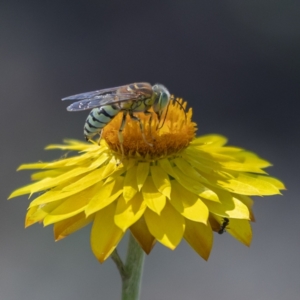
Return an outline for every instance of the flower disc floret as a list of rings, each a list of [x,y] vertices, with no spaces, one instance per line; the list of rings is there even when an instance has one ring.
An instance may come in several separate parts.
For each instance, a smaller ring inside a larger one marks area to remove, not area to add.
[[[182,103],[182,99],[176,99],[177,102],[173,101],[170,104],[167,112],[162,118],[161,122],[159,123],[154,112],[152,110],[152,120],[150,124],[150,116],[140,113],[137,115],[143,125],[146,141],[143,138],[139,123],[136,121],[131,120],[129,116],[127,116],[127,122],[123,132],[123,145],[125,157],[129,158],[130,157],[135,158],[140,157],[149,160],[153,160],[174,155],[178,153],[189,145],[195,136],[196,128],[196,124],[191,121],[192,113],[191,107],[188,112],[183,111],[186,107],[186,103]],[[106,142],[109,148],[116,153],[122,156],[122,152],[118,134],[122,118],[122,114],[119,114],[104,128],[102,137]],[[161,125],[163,127],[157,130]]]

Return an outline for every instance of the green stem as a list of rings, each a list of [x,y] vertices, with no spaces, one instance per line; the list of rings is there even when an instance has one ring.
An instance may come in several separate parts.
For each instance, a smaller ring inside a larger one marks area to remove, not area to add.
[[[123,263],[116,250],[110,255],[116,264],[121,276],[122,280],[122,300],[137,300],[139,299],[143,267],[144,257],[144,253],[142,249],[131,234],[130,234],[127,254],[125,266]]]

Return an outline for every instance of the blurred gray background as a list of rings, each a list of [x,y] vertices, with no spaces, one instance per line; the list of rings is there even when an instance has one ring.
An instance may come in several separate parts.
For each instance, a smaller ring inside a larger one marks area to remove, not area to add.
[[[13,189],[29,183],[29,172],[16,173],[16,169],[21,163],[55,159],[62,153],[42,150],[49,143],[59,143],[65,138],[83,139],[82,129],[87,113],[68,113],[60,99],[68,95],[140,81],[164,83],[171,92],[186,99],[194,110],[194,118],[198,125],[198,134],[218,133],[227,136],[230,144],[246,148],[271,161],[274,165],[268,172],[284,181],[288,189],[283,196],[256,198],[254,209],[257,221],[253,226],[254,237],[250,248],[243,246],[227,234],[215,235],[214,245],[209,261],[205,262],[184,242],[173,252],[157,244],[150,256],[146,257],[141,299],[199,299],[288,300],[299,299],[300,289],[299,144],[300,14],[300,2],[289,0],[215,1],[159,0],[145,1],[26,1],[2,0],[0,4],[0,63],[1,139],[0,270],[0,299],[46,300],[59,299],[120,299],[120,279],[115,266],[110,259],[101,266],[92,254],[89,243],[90,228],[86,228],[62,241],[54,243],[52,228],[36,225],[24,230],[24,217],[29,203],[26,197],[19,197],[9,202],[5,200]],[[123,242],[120,250],[123,255],[127,242]]]

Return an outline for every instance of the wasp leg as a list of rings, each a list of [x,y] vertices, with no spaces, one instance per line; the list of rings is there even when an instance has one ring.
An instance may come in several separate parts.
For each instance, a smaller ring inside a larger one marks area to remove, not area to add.
[[[101,140],[102,136],[103,130],[100,130],[99,133],[98,145],[100,145]]]
[[[152,141],[155,141],[155,139],[152,134],[152,125],[153,117],[153,113],[149,111],[145,111],[143,112],[147,115],[150,115],[149,121],[148,123],[149,127],[150,135],[152,139]]]
[[[123,161],[124,155],[123,140],[124,142],[123,136],[123,132],[126,122],[127,111],[124,111],[123,114],[121,125],[118,132],[118,137],[120,144],[120,145],[122,156],[120,163]]]
[[[150,143],[146,140],[146,139],[144,131],[144,126],[141,121],[138,117],[133,115],[133,112],[129,112],[130,118],[133,120],[138,122],[139,124],[143,139],[145,143],[152,147],[154,145]]]
[[[86,136],[84,136],[86,141],[89,142],[93,142],[93,139],[92,138],[85,135]]]
[[[91,143],[100,145],[101,140],[102,136],[102,134],[103,130],[101,130],[98,132],[99,136],[98,142],[94,141],[93,138],[97,133],[93,134],[92,136],[84,135],[85,139],[87,142],[91,142]]]

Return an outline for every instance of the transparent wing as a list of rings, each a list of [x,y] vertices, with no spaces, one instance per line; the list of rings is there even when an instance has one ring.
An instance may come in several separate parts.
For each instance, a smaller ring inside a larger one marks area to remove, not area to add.
[[[122,102],[130,100],[138,100],[141,95],[148,95],[152,93],[152,88],[150,84],[145,82],[141,82],[122,86],[93,91],[74,95],[67,97],[63,98],[62,101],[69,100],[77,101],[67,107],[67,111],[80,111],[94,108],[109,104]]]
[[[142,90],[145,89],[152,90],[152,87],[150,83],[145,82],[142,82],[138,83],[134,83],[126,85],[110,88],[93,91],[74,95],[63,98],[62,101],[71,100],[76,101],[74,100],[79,100],[92,99],[97,97],[100,96],[108,94],[115,94],[119,92],[117,91],[123,91],[120,93],[126,93],[128,92],[127,87],[132,86],[138,86],[137,91],[140,87]],[[133,88],[131,92],[135,92]]]
[[[110,94],[117,93],[115,92],[124,86],[120,86],[118,87],[110,88],[99,90],[83,93],[78,94],[66,97],[62,99],[62,101],[69,100],[78,100],[91,99],[97,97],[102,96],[106,94]]]
[[[138,96],[134,93],[127,93],[117,94],[113,94],[97,95],[81,101],[75,102],[68,106],[67,109],[69,111],[81,111],[103,106],[109,104],[117,103],[126,101],[131,100],[138,100]],[[83,93],[86,94],[91,94],[89,93]],[[78,94],[81,95],[83,94]]]

